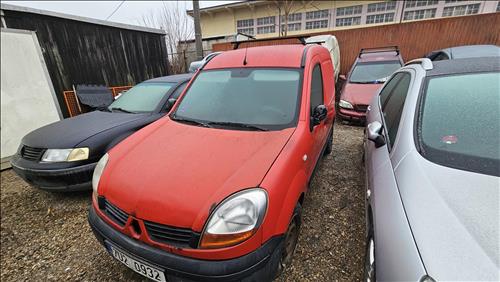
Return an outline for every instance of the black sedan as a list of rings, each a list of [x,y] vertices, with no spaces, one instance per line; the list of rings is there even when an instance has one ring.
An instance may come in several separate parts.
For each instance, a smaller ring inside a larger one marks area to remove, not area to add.
[[[32,131],[23,138],[16,154],[11,161],[12,167],[16,173],[26,181],[36,187],[47,190],[56,191],[73,191],[90,189],[94,167],[104,153],[136,131],[164,116],[170,109],[191,79],[192,74],[183,74],[157,78],[145,81],[135,86],[126,92],[104,109],[87,113],[53,123]]]

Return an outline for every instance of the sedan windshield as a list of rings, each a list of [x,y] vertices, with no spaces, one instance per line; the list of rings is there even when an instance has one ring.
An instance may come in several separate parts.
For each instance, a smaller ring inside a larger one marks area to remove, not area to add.
[[[395,71],[401,67],[401,63],[398,61],[387,61],[383,62],[374,62],[358,63],[354,68],[350,77],[350,83],[381,83],[385,82],[388,77]]]
[[[184,96],[172,118],[181,121],[197,121],[199,125],[214,127],[226,127],[244,130],[260,130],[281,129],[293,126],[296,122],[298,114],[299,87],[301,75],[300,71],[292,69],[255,69],[246,68],[242,69],[210,70],[201,72],[196,78]]]
[[[500,176],[500,83],[500,72],[481,73],[436,77],[429,80],[424,96],[420,121],[420,139],[423,156],[434,162],[459,169]]]
[[[156,109],[162,99],[165,95],[176,83],[150,83],[142,83],[135,86],[127,91],[123,94],[107,108],[111,111],[116,111],[136,113],[141,112],[150,112]]]

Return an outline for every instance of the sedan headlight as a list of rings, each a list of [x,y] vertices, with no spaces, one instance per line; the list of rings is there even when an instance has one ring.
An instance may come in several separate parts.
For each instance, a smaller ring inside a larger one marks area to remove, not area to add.
[[[267,209],[267,193],[262,189],[258,188],[254,188],[239,192],[225,199],[214,211],[209,219],[202,236],[200,243],[200,248],[221,248],[235,245],[244,241],[252,236],[258,229],[262,222]]]
[[[353,105],[351,103],[344,100],[340,100],[339,105],[339,107],[349,109],[353,109]]]
[[[92,184],[93,191],[95,196],[97,196],[97,191],[100,179],[101,176],[106,166],[109,159],[109,155],[107,153],[105,154],[104,154],[98,162],[95,168],[93,173]]]
[[[84,160],[88,159],[89,155],[89,148],[85,148],[63,149],[47,149],[42,157],[42,162],[63,162],[67,161],[68,162],[75,161]]]

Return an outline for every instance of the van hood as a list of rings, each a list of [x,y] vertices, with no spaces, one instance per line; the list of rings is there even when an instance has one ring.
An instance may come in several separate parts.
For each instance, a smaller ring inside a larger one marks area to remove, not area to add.
[[[381,84],[364,84],[352,83],[346,82],[342,91],[340,99],[350,102],[353,106],[356,105],[369,105],[373,98],[384,84],[380,83]]]
[[[414,151],[408,154],[395,169],[395,174],[408,220],[417,246],[427,273],[437,281],[480,281],[499,280],[500,258],[500,184],[498,177],[460,170],[439,165],[426,160],[418,152]]]
[[[26,135],[22,140],[22,144],[32,147],[39,148],[47,148],[58,149],[73,148],[83,141],[97,134],[112,128],[149,116],[151,114],[139,114],[117,113],[94,111],[70,118],[55,122],[37,129]]]
[[[226,197],[240,190],[258,186],[293,132],[293,128],[276,131],[249,131],[208,128],[179,123],[166,117],[146,127],[110,150],[108,163],[101,179],[99,194],[105,197],[124,211],[138,218],[166,225],[187,228],[197,231],[201,231],[210,211]]]

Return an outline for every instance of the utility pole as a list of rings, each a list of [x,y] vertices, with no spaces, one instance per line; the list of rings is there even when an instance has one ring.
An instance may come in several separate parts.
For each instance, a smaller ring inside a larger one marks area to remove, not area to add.
[[[197,59],[199,60],[203,59],[203,55],[202,36],[201,32],[200,19],[199,2],[198,0],[194,0],[192,1],[193,5],[194,25],[195,33],[195,42]]]

